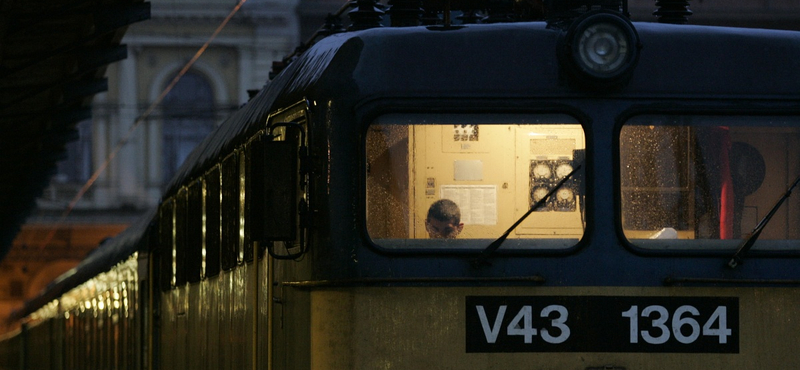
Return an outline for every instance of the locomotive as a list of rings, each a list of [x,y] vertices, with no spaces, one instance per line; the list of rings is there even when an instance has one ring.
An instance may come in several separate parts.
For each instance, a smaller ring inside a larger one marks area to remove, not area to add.
[[[307,47],[275,65],[275,77],[192,152],[165,191],[160,206],[52,284],[14,316],[23,329],[2,339],[0,358],[8,369],[665,369],[751,369],[800,367],[796,335],[800,330],[800,200],[790,197],[800,174],[800,32],[683,25],[688,10],[675,1],[657,11],[659,22],[630,22],[626,1],[450,1],[396,2],[387,8],[361,0],[333,15]],[[457,207],[438,217],[431,206],[444,199]],[[343,33],[335,19],[348,10],[353,23]],[[451,229],[438,236],[439,224]]]

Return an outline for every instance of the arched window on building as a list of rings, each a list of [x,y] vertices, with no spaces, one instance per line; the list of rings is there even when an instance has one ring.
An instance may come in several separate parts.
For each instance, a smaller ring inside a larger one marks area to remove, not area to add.
[[[77,132],[77,140],[67,143],[66,148],[66,158],[62,161],[58,163],[58,171],[56,175],[53,179],[54,183],[78,184],[83,185],[92,175],[92,120],[85,120],[78,123],[75,128]]]
[[[163,125],[162,179],[164,183],[169,182],[188,155],[213,129],[215,125],[216,110],[213,89],[207,78],[198,72],[189,70],[171,90],[164,99],[162,103]],[[171,82],[171,78],[167,83]]]

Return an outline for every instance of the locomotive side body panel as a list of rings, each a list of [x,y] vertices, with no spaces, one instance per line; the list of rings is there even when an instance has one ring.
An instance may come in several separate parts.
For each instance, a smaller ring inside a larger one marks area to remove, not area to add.
[[[199,282],[188,284],[160,293],[160,322],[157,355],[161,367],[173,369],[226,369],[251,368],[255,358],[255,323],[256,315],[255,294],[257,267],[251,264],[243,264],[228,271],[222,271],[216,276],[207,278]]]
[[[556,288],[505,287],[489,288],[442,287],[350,288],[340,287],[314,290],[311,294],[312,369],[344,369],[375,368],[412,369],[427,368],[482,369],[520,366],[533,369],[613,367],[630,369],[717,368],[733,369],[779,368],[797,366],[795,334],[800,328],[796,319],[797,289],[791,288],[610,288],[590,287]],[[637,319],[639,332],[631,328],[630,303],[623,305],[627,310],[603,317],[607,322],[587,322],[586,310],[609,311],[606,307],[580,307],[575,303],[599,301],[601,297],[613,300],[645,303],[655,297],[674,301],[681,306],[668,308],[671,312],[693,299],[735,299],[739,304],[727,307],[727,321],[722,324],[708,312],[664,318],[670,339],[661,344],[647,343],[642,336],[664,336],[657,322],[660,314],[640,315]],[[623,340],[628,347],[635,332],[639,348],[621,352],[585,351],[592,348],[601,348],[611,341]],[[508,306],[501,311],[498,307],[471,303],[474,297],[493,298]],[[736,335],[720,334],[717,329],[737,330]],[[736,340],[735,352],[722,348]],[[525,304],[515,306],[511,297],[522,300]],[[675,335],[682,335],[683,344],[675,340]],[[618,333],[606,332],[606,328],[623,331]],[[559,308],[544,313],[545,309],[552,306]],[[526,306],[533,310],[529,316]]]

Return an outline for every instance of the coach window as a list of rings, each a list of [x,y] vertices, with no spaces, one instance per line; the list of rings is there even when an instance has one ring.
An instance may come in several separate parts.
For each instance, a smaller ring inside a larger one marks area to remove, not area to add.
[[[736,249],[743,237],[761,222],[800,174],[800,117],[673,116],[648,115],[635,117],[622,126],[619,136],[621,208],[621,224],[625,236],[634,246],[660,250]],[[790,197],[784,202],[764,228],[753,250],[774,250],[797,249],[797,241],[800,237],[800,198]]]
[[[205,277],[211,277],[216,276],[220,273],[221,243],[221,176],[220,165],[215,166],[205,174],[205,195],[204,199],[205,215]]]
[[[175,286],[183,286],[187,281],[187,270],[189,264],[187,260],[188,252],[188,190],[184,187],[179,190],[176,196],[175,215],[175,267]]]
[[[248,254],[252,255],[252,247],[248,248],[249,241],[245,232],[246,220],[246,206],[248,199],[247,200],[246,184],[247,180],[246,176],[247,172],[247,159],[246,150],[240,149],[238,152],[238,178],[239,196],[237,209],[239,220],[237,224],[238,247],[236,259],[239,264],[244,263]]]
[[[222,163],[222,230],[221,238],[222,242],[221,259],[222,269],[227,271],[236,266],[239,255],[240,231],[240,182],[239,169],[240,165],[238,153],[234,152],[225,158]]]
[[[175,221],[175,203],[174,199],[168,199],[162,203],[159,212],[159,224],[160,268],[160,286],[163,291],[169,291],[175,284],[175,246],[174,241],[175,235],[174,233],[175,229],[174,225]]]
[[[244,219],[246,220],[244,237],[245,241],[244,246],[244,259],[247,263],[254,261],[256,254],[254,247],[254,243],[259,240],[258,230],[254,233],[253,228],[259,229],[263,223],[264,212],[263,199],[263,191],[265,171],[264,146],[264,137],[263,132],[259,132],[258,134],[254,135],[245,147],[244,151],[246,159],[244,172],[245,178],[243,182],[245,198],[243,205]]]
[[[575,118],[564,115],[499,115],[393,114],[380,117],[369,126],[366,138],[366,217],[369,236],[376,245],[389,249],[482,249],[505,232],[563,179],[568,176],[567,180],[533,212],[512,231],[502,249],[563,249],[575,246],[584,234],[584,195],[582,188],[583,168],[573,173],[573,169],[583,162],[586,142],[583,129]],[[454,239],[438,238],[431,231],[431,222],[426,220],[430,206],[441,199],[449,199],[458,206],[463,227]]]
[[[199,180],[194,180],[188,187],[187,192],[186,239],[186,259],[187,265],[186,269],[187,279],[190,282],[196,282],[200,281],[204,274],[204,264],[203,225],[203,182]]]

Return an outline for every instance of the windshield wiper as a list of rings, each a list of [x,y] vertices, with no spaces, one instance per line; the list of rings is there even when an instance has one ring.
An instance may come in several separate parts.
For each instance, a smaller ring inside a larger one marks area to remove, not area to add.
[[[501,245],[515,228],[520,224],[534,211],[546,203],[549,197],[551,196],[569,180],[582,166],[582,164],[576,166],[572,171],[563,178],[543,197],[538,201],[518,220],[501,236],[484,249],[478,257],[472,261],[473,267],[478,267],[491,264],[487,261],[491,256]]]
[[[793,183],[775,204],[771,210],[756,226],[749,234],[747,234],[742,243],[737,250],[728,263],[729,268],[734,268],[743,263],[743,255],[748,252],[760,235],[763,229],[771,219],[786,199],[790,196],[792,191],[800,182],[800,176],[798,176]]]

